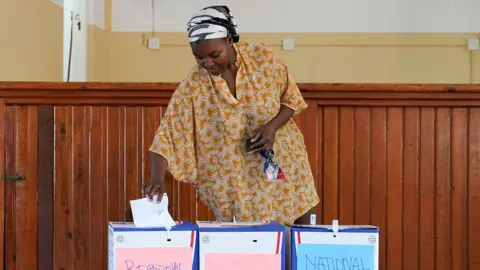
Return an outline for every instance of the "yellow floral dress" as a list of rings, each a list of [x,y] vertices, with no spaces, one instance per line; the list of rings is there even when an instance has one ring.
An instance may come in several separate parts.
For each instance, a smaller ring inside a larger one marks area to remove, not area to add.
[[[174,93],[149,150],[162,156],[168,161],[168,169],[176,180],[196,185],[202,202],[212,210],[219,221],[232,221],[234,215],[237,221],[260,221],[273,220],[284,223],[290,224],[318,204],[319,198],[317,193],[302,134],[293,119],[277,131],[274,146],[275,160],[283,169],[286,179],[269,181],[263,169],[263,162],[259,153],[245,153],[245,141],[248,136],[253,136],[255,130],[275,117],[283,104],[294,110],[296,114],[305,109],[307,105],[286,66],[271,49],[262,44],[240,42],[233,45],[237,53],[236,98],[232,95],[225,81],[219,76],[210,75],[206,70],[198,66],[193,69],[186,79],[182,81]]]

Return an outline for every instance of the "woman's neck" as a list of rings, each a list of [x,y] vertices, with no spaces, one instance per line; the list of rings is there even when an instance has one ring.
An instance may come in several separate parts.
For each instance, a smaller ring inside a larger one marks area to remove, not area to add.
[[[236,65],[237,57],[238,57],[236,51],[234,47],[233,47],[234,45],[233,44],[230,48],[230,52],[231,58],[230,64],[227,67],[228,70],[236,71],[237,69]]]

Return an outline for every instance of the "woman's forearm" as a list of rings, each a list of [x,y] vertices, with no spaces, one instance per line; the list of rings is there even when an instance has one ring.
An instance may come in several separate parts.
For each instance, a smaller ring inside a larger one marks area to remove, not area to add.
[[[279,129],[287,123],[291,118],[294,114],[294,110],[282,104],[279,113],[268,123],[271,125],[277,130]]]
[[[164,185],[164,181],[167,168],[168,164],[166,159],[162,156],[156,153],[152,152],[150,152],[151,170],[151,183],[157,184]]]

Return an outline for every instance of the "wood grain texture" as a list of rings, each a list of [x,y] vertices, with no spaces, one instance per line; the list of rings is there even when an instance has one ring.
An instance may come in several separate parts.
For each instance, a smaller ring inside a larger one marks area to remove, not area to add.
[[[40,105],[38,108],[38,133],[37,131],[38,142],[37,161],[38,167],[37,176],[38,174],[37,191],[37,231],[41,232],[37,237],[37,268],[42,269],[53,269],[53,257],[54,207],[54,202],[53,198],[54,194],[54,148],[51,146],[54,141],[54,106],[50,105]]]
[[[38,130],[38,106],[7,106],[5,113],[5,132],[6,138],[4,147],[5,151],[5,175],[11,176],[20,175],[24,177],[24,180],[0,180],[5,182],[6,195],[5,196],[5,207],[6,211],[5,222],[5,269],[36,269],[38,252],[37,247],[37,238],[38,234],[37,229],[37,198],[38,166],[37,162],[38,140],[37,136]]]
[[[5,269],[5,251],[6,253],[5,244],[5,233],[6,217],[5,204],[6,194],[5,185],[5,181],[0,179],[0,240],[0,254],[3,254],[3,256],[0,256],[0,265],[1,269]],[[0,155],[0,174],[2,177],[6,175],[5,164],[5,141],[6,143],[5,137],[6,133],[5,132],[5,115],[6,117],[5,110],[5,100],[0,98],[0,145],[3,149]]]
[[[476,269],[480,267],[480,235],[475,231],[480,225],[480,137],[480,95],[478,86],[457,86],[455,91],[440,85],[302,85],[309,108],[294,118],[303,133],[321,202],[316,210],[319,223],[328,224],[338,218],[341,224],[372,224],[380,227],[380,269],[449,269],[453,270]],[[4,239],[4,269],[42,269],[40,263],[48,264],[48,258],[37,258],[43,254],[53,254],[50,261],[54,269],[107,269],[107,221],[131,221],[129,200],[140,197],[140,186],[148,181],[150,173],[148,149],[176,84],[96,84],[0,83],[0,98],[7,102],[5,107],[0,106],[3,149],[5,175],[20,173],[26,177],[24,181],[1,181],[0,192],[4,189],[2,204]],[[167,179],[167,191],[171,197],[170,211],[176,220],[214,220],[214,214],[199,201],[198,193],[188,185],[176,182],[170,175]],[[54,169],[50,177],[41,160],[50,146],[54,154]],[[53,207],[53,226],[46,226],[40,212],[48,208],[49,202]],[[55,139],[48,144],[48,135],[42,128],[49,123],[49,116]],[[54,248],[49,252],[38,250],[48,244],[49,234]],[[41,104],[52,104],[53,114],[49,115]],[[48,183],[53,183],[50,200],[48,196]]]

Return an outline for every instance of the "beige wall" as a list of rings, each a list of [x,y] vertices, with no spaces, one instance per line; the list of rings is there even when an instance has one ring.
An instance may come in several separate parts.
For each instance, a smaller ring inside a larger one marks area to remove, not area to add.
[[[298,82],[363,83],[480,83],[480,52],[469,52],[466,47],[466,38],[478,36],[475,34],[242,34],[242,40],[261,41],[271,46],[286,60]],[[110,44],[110,80],[115,81],[180,81],[195,63],[183,33],[163,33],[157,34],[161,39],[162,49],[154,51],[148,50],[143,43],[144,33],[118,33],[111,33]],[[282,38],[294,38],[296,42],[296,51],[283,51],[280,46]]]
[[[46,0],[9,0],[5,1],[0,1],[0,32],[1,36],[0,49],[0,81],[60,81],[62,80],[63,16],[62,9],[54,4]]]
[[[472,57],[471,55],[470,67],[471,77],[472,78],[471,83],[480,83],[480,52],[476,51],[478,52],[472,53],[471,52]]]
[[[87,37],[88,41],[87,46],[87,80],[91,82],[110,82],[110,68],[111,60],[110,62],[111,30],[111,0],[105,0],[105,30],[92,25],[88,27]]]
[[[0,81],[63,81],[63,12],[62,8],[47,0],[9,0],[0,2],[0,32],[1,36],[0,51]],[[88,26],[87,66],[88,65],[87,77],[89,81],[108,81],[110,74],[109,63],[108,30],[103,30],[95,26]]]
[[[87,80],[93,82],[108,82],[110,78],[110,69],[109,30],[103,30],[95,26],[89,26],[87,34],[88,41],[87,52]]]
[[[478,33],[466,34],[277,34],[253,34],[243,33],[242,40],[261,41],[273,47],[286,60],[298,82],[394,83],[480,83],[480,51],[471,52],[466,49],[466,38],[479,37]],[[0,51],[0,80],[47,81],[62,81],[62,9],[48,1],[17,0],[15,1],[0,1],[0,31],[3,35]],[[147,49],[144,43],[146,34],[110,32],[111,2],[106,0],[106,31],[91,25],[88,29],[88,81],[143,82],[147,81],[176,82],[183,79],[194,63],[184,33],[156,33],[161,39],[162,49],[154,51]],[[296,51],[282,51],[280,45],[282,38],[294,38],[296,42]]]

